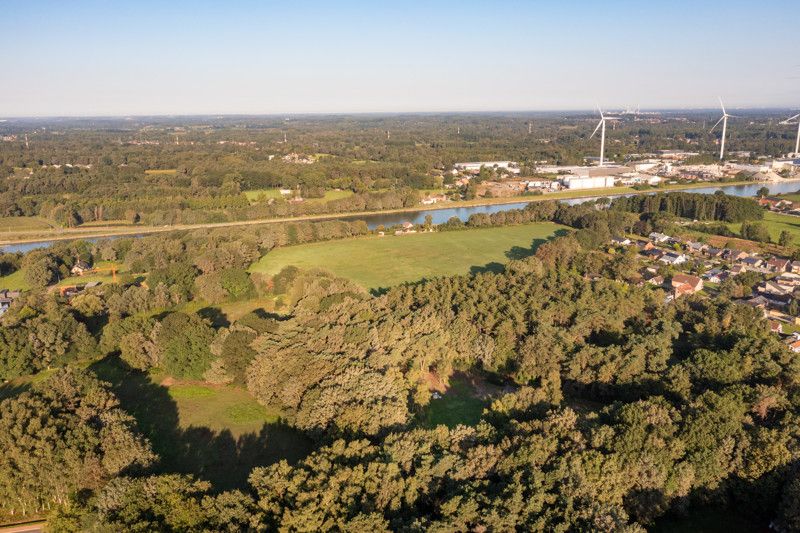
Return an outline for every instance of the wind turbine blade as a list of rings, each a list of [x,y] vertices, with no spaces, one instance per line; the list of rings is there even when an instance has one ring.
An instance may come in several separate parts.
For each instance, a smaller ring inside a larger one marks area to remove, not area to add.
[[[597,126],[590,137],[590,140],[595,135],[602,125],[604,120],[605,119],[601,119]]]
[[[725,119],[725,116],[721,117],[718,122],[714,124],[714,125],[709,131],[709,133],[713,132],[716,127]]]
[[[724,115],[725,113],[726,115],[726,109],[725,111],[724,105],[720,96],[719,98],[718,96],[720,104]]]
[[[793,120],[800,118],[800,113],[786,119],[785,120],[780,122],[780,124],[788,124]]]

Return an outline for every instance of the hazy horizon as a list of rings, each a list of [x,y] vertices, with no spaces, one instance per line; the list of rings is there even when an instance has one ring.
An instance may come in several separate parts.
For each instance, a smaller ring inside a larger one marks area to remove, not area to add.
[[[0,55],[0,71],[8,82],[0,84],[0,117],[13,118],[241,115],[582,112],[591,110],[599,103],[604,109],[713,110],[720,95],[730,109],[792,109],[800,105],[800,63],[789,44],[796,37],[793,26],[780,24],[794,5],[786,0],[773,0],[753,5],[715,0],[702,5],[681,1],[660,5],[614,0],[598,6],[586,1],[530,4],[503,1],[492,4],[441,2],[372,6],[356,2],[322,3],[237,2],[223,5],[207,2],[111,4],[98,1],[65,2],[12,0],[4,5],[6,29],[0,36],[0,47],[14,52]]]

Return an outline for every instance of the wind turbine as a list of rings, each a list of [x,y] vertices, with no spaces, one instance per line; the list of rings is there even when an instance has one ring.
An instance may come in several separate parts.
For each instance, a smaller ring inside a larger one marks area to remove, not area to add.
[[[795,115],[779,123],[779,124],[783,125],[787,125],[792,124],[792,120],[797,120],[798,130],[795,148],[794,153],[794,157],[800,156],[800,113]]]
[[[724,106],[720,96],[719,100],[723,114],[719,121],[712,127],[709,133],[713,132],[716,127],[721,123],[723,124],[721,138],[720,161],[722,161],[724,156],[725,140],[726,136],[727,124],[727,118],[739,118],[734,116],[727,113]]]
[[[601,144],[599,166],[603,166],[604,160],[605,134],[606,125],[606,121],[620,120],[616,117],[604,116],[602,110],[598,107],[598,111],[601,117],[599,123],[590,137],[590,139],[594,137],[598,130],[601,130]]]

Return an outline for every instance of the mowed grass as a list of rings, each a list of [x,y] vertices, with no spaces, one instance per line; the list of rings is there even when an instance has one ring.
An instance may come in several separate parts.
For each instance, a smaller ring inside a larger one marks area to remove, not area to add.
[[[0,217],[0,235],[4,233],[26,231],[30,231],[45,230],[53,228],[53,224],[42,218],[34,216],[27,217],[23,216],[18,217]]]
[[[250,271],[274,275],[287,265],[302,268],[324,268],[339,276],[348,278],[368,289],[382,288],[423,279],[488,270],[499,271],[510,258],[531,255],[537,246],[565,227],[551,223],[537,223],[527,225],[511,226],[447,232],[422,233],[399,236],[389,235],[383,237],[375,236],[316,243],[280,248],[267,254],[251,266]]]
[[[183,384],[179,383],[167,386],[167,392],[177,405],[179,426],[183,428],[203,426],[216,431],[229,431],[236,437],[251,432],[258,432],[265,423],[277,423],[281,414],[275,410],[268,410],[257,402],[246,390],[231,386],[217,386],[201,384]]]
[[[0,277],[0,289],[5,289],[26,291],[31,289],[30,285],[26,280],[24,270],[20,269],[6,276]]]
[[[160,459],[157,471],[187,473],[212,482],[217,489],[247,488],[247,478],[254,467],[271,464],[283,459],[293,462],[302,458],[312,450],[312,442],[306,435],[282,423],[278,409],[266,409],[241,387],[175,381],[157,373],[149,374],[127,368],[117,357],[111,356],[88,367],[101,379],[108,382],[120,401],[120,406],[135,418],[139,429],[150,442]]]
[[[146,175],[173,175],[177,174],[177,169],[149,169],[144,171]]]
[[[476,425],[480,420],[482,413],[488,402],[477,397],[474,389],[467,380],[460,377],[456,377],[451,380],[451,384],[448,390],[438,398],[432,399],[422,415],[422,425],[426,427],[434,427],[438,425],[444,425],[451,428],[461,424],[466,425]]]
[[[768,229],[772,242],[777,242],[782,231],[786,231],[793,236],[795,245],[800,245],[800,217],[765,211],[763,221],[756,221],[764,224]],[[728,227],[737,234],[740,234],[742,223],[729,223]]]
[[[288,198],[291,196],[283,196],[278,189],[260,189],[245,191],[244,193],[250,203],[259,201],[259,198],[263,196],[265,200],[274,199]],[[305,202],[314,203],[325,202],[349,197],[355,194],[349,190],[327,190],[322,198],[309,198],[305,199]]]

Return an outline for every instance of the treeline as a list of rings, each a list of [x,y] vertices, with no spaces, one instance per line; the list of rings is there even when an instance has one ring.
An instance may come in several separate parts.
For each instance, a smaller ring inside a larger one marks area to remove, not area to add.
[[[763,209],[752,199],[726,195],[722,191],[711,195],[681,192],[673,193],[660,193],[652,195],[636,195],[617,198],[611,204],[612,209],[637,213],[652,213],[669,214],[684,218],[696,220],[712,220],[730,222],[740,222],[750,220],[758,220],[763,218]]]
[[[704,508],[710,501],[790,531],[800,523],[800,486],[796,469],[800,455],[800,361],[771,331],[757,310],[720,298],[686,297],[666,305],[662,290],[638,285],[640,264],[634,250],[609,249],[608,236],[642,222],[639,214],[608,208],[603,201],[572,206],[542,202],[508,213],[470,219],[471,226],[553,220],[575,230],[540,246],[533,257],[509,262],[504,272],[442,278],[393,288],[379,297],[329,273],[288,268],[268,279],[246,274],[247,265],[274,246],[367,231],[365,224],[339,221],[188,232],[138,239],[109,239],[87,249],[92,257],[126,262],[132,279],[85,292],[68,306],[53,293],[24,296],[2,318],[6,346],[1,350],[8,377],[54,367],[51,377],[0,400],[0,497],[0,511],[8,515],[47,513],[55,530],[296,530],[300,531],[555,530],[641,531],[664,514]],[[252,470],[248,485],[226,493],[167,464],[158,468],[148,441],[158,438],[158,427],[143,427],[141,434],[107,388],[87,372],[68,369],[104,357],[136,370],[158,369],[174,377],[240,386],[318,444],[315,452],[295,465],[282,462]],[[509,391],[492,402],[476,426],[423,428],[419,422],[432,400],[431,382],[448,383],[457,370],[493,380]],[[174,307],[199,295],[201,290],[228,300],[256,292],[275,305],[228,323]],[[147,272],[147,288],[134,278]]]
[[[69,457],[38,443],[53,434],[57,443],[73,438],[103,443],[91,434],[67,437],[60,432],[94,413],[77,398],[62,404],[61,396],[49,392],[50,380],[0,404],[0,434],[25,435],[8,441],[0,490],[11,492],[17,479],[33,479],[16,499],[1,499],[4,511],[53,507],[50,525],[59,530],[223,530],[262,529],[370,531],[433,530],[602,530],[639,531],[667,512],[717,503],[791,531],[800,519],[796,469],[800,437],[795,424],[800,373],[797,359],[770,331],[756,310],[727,301],[687,298],[666,306],[661,291],[619,282],[635,275],[629,256],[584,248],[572,235],[541,245],[535,257],[511,262],[505,273],[450,277],[393,289],[381,297],[371,297],[349,283],[318,272],[285,271],[273,281],[288,305],[280,319],[253,314],[210,337],[189,325],[191,318],[172,318],[152,339],[162,344],[162,366],[196,338],[211,352],[209,366],[226,379],[243,381],[260,402],[283,406],[291,424],[321,438],[318,450],[297,464],[278,463],[252,471],[249,487],[221,493],[191,476],[149,473],[147,448],[137,444],[121,456],[113,447],[76,445]],[[494,401],[476,427],[423,429],[415,425],[416,416],[430,402],[429,377],[446,381],[456,369],[493,374],[513,390]],[[87,429],[138,443],[120,416],[122,427],[89,424]],[[22,465],[48,472],[60,468],[58,499],[50,476],[28,477]],[[92,477],[82,475],[90,457],[115,466]],[[41,431],[26,430],[20,423],[51,410],[60,415],[43,418]],[[86,380],[77,390],[96,390],[90,379],[57,372],[51,380]],[[42,448],[41,454],[25,454],[30,447]]]

